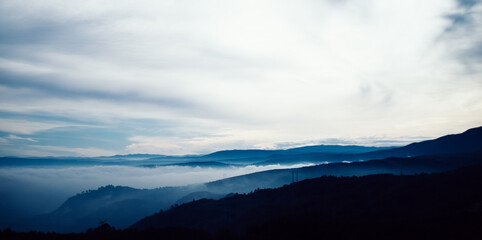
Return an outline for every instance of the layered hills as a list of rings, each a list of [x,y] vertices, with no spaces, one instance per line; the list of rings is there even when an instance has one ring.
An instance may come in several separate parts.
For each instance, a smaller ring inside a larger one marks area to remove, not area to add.
[[[326,176],[361,176],[377,174],[388,174],[401,175],[444,172],[464,167],[482,164],[482,127],[468,130],[464,133],[445,136],[435,139],[412,144],[398,148],[383,149],[353,146],[314,146],[285,150],[238,150],[224,151],[202,156],[189,156],[189,161],[180,164],[194,164],[210,166],[220,164],[247,164],[251,162],[278,163],[313,163],[318,165],[293,169],[282,169],[259,172],[206,183],[179,187],[167,187],[152,189],[142,189],[108,186],[78,194],[70,198],[58,208],[50,213],[24,220],[15,227],[20,230],[33,230],[64,232],[80,232],[90,227],[95,227],[100,221],[107,222],[117,228],[124,228],[156,212],[168,210],[182,204],[201,199],[219,199],[229,195],[249,193],[257,189],[278,188],[291,183]],[[156,165],[158,160],[167,156],[148,156],[150,161]],[[152,226],[167,226],[163,220],[159,220],[162,224]],[[205,228],[210,231],[215,228]],[[168,213],[174,214],[177,210]],[[237,199],[243,199],[237,195]]]
[[[249,194],[239,194],[219,200],[204,199],[185,204],[167,211],[157,213],[138,222],[130,228],[138,230],[174,226],[200,229],[213,234],[242,237],[248,239],[318,239],[322,238],[355,239],[404,239],[439,238],[444,239],[450,236],[463,238],[480,236],[482,232],[479,225],[482,220],[482,164],[445,173],[395,176],[391,174],[382,174],[359,177],[341,177],[327,176],[306,180],[275,189],[257,190]]]

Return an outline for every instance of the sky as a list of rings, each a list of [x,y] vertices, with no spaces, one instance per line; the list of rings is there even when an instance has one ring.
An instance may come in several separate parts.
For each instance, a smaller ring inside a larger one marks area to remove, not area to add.
[[[392,1],[385,0],[265,1],[184,1],[126,1],[0,0],[0,156],[101,156],[118,154],[141,153],[176,155],[207,153],[224,149],[268,149],[315,144],[400,145],[415,141],[456,133],[482,125],[482,0],[418,0]]]

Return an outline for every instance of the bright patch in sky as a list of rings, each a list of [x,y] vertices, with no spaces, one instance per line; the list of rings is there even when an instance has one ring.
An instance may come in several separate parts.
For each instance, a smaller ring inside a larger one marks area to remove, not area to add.
[[[131,153],[188,154],[205,153],[223,149],[276,148],[307,143],[343,143],[371,145],[402,144],[420,139],[460,132],[482,124],[482,5],[480,1],[464,0],[389,1],[385,0],[299,1],[68,1],[59,0],[30,1],[0,1],[0,155],[69,156],[93,156]]]

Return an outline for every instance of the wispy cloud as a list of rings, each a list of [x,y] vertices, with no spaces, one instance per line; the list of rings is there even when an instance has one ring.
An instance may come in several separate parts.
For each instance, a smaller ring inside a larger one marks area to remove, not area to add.
[[[19,73],[36,75],[43,74],[51,73],[53,71],[52,70],[37,65],[33,65],[26,63],[0,58],[0,69],[4,70],[5,71]]]
[[[64,123],[53,123],[37,122],[24,120],[12,119],[0,119],[0,131],[11,133],[26,134],[32,134],[41,131],[43,131],[64,126],[68,125]]]
[[[447,17],[451,23],[441,37],[453,47],[451,50],[453,55],[457,56],[460,62],[465,65],[466,69],[470,73],[481,72],[482,60],[482,5],[480,0],[458,0],[458,8],[454,9]],[[472,37],[467,38],[468,35]]]
[[[116,152],[115,151],[111,151],[99,148],[82,148],[54,146],[37,145],[33,146],[32,147],[40,150],[48,154],[45,155],[56,156],[73,156],[86,157],[107,156],[111,156],[116,154]]]
[[[7,135],[7,139],[14,140],[19,140],[33,142],[39,142],[36,140],[31,138],[21,137],[14,135],[9,135],[8,137]]]

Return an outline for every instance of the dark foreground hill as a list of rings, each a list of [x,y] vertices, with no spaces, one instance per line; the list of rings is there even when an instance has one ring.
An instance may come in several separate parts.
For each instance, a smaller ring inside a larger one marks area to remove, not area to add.
[[[390,157],[385,159],[345,163],[336,163],[324,164],[293,169],[282,169],[259,172],[220,180],[204,184],[209,191],[215,193],[227,193],[231,192],[244,193],[249,192],[257,188],[276,188],[295,181],[319,177],[324,175],[343,176],[361,176],[365,175],[386,173],[391,174],[407,174],[428,173],[443,172],[453,170],[467,166],[482,164],[482,151],[452,154],[431,155],[401,158],[403,157]]]
[[[162,228],[172,226],[200,229],[213,233],[243,236],[250,239],[320,239],[324,237],[341,239],[364,238],[402,239],[427,238],[434,239],[441,238],[468,239],[482,236],[482,173],[481,165],[446,173],[396,176],[392,175],[372,175],[361,177],[337,177],[327,176],[299,182],[276,189],[259,190],[247,195],[238,195],[218,200],[201,200],[185,204],[167,211],[158,213],[144,219],[133,225],[132,229]]]
[[[480,239],[482,230],[482,166],[479,165],[444,173],[394,176],[389,174],[372,175],[360,177],[340,177],[326,176],[314,179],[306,180],[275,189],[257,190],[249,194],[240,194],[218,200],[200,200],[187,203],[144,219],[125,230],[116,230],[106,224],[83,233],[75,234],[36,233],[17,233],[7,230],[0,232],[0,239],[278,239],[471,239]]]

